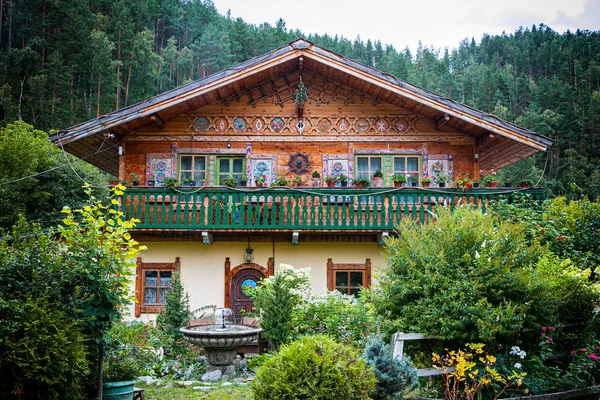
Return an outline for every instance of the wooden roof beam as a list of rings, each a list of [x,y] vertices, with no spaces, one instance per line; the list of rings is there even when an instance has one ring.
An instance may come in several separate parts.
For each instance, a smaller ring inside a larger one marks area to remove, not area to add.
[[[435,129],[439,131],[450,119],[450,117],[448,114],[444,113],[442,117],[441,117],[435,121]]]

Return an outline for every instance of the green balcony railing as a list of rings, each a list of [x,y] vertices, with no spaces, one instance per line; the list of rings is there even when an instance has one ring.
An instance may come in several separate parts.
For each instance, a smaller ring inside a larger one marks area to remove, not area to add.
[[[180,189],[176,190],[148,187],[135,187],[127,190],[121,200],[126,217],[140,219],[135,229],[184,230],[220,230],[224,231],[251,230],[290,231],[294,230],[311,231],[366,231],[393,230],[403,218],[411,218],[426,222],[438,207],[455,207],[461,204],[470,204],[485,211],[491,201],[514,196],[515,189],[484,189],[461,191],[456,189],[388,188],[359,189],[293,188],[222,188]],[[527,193],[535,205],[544,198],[544,189],[523,189],[519,193]]]

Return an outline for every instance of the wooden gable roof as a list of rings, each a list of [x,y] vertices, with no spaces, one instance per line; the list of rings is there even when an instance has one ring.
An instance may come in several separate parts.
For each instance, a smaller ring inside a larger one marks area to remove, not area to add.
[[[303,68],[308,71],[341,83],[380,101],[387,102],[433,120],[444,120],[448,126],[476,138],[479,144],[480,167],[485,170],[498,169],[540,151],[546,151],[552,142],[549,138],[507,122],[496,117],[426,90],[317,46],[301,38],[287,45],[204,78],[163,93],[136,104],[60,131],[51,137],[52,141],[69,152],[115,175],[118,171],[118,143],[123,136],[138,129],[217,102],[223,102],[261,83]]]

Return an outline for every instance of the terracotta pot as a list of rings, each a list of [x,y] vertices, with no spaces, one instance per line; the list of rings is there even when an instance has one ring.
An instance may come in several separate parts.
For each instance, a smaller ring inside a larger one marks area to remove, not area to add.
[[[527,183],[525,182],[521,182],[520,185],[521,188],[527,188],[529,187]]]
[[[489,188],[497,188],[498,184],[498,181],[490,181],[488,184]]]
[[[335,186],[335,181],[330,181],[332,182],[328,182],[327,185],[328,188],[334,188]]]
[[[425,188],[431,187],[430,186],[431,182],[422,182],[422,186]]]
[[[394,183],[394,187],[398,188],[402,187],[402,186],[404,182],[392,182]]]

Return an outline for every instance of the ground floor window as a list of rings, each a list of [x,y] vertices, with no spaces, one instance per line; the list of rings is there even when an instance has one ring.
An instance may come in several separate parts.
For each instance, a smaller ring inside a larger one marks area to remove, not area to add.
[[[333,259],[328,259],[327,268],[327,276],[328,290],[332,291],[337,290],[345,294],[357,296],[362,287],[367,288],[370,286],[371,276],[371,264],[370,259],[366,259],[366,262],[361,264],[333,263]]]
[[[137,300],[135,313],[137,318],[142,313],[156,313],[160,312],[164,309],[166,292],[170,289],[173,276],[175,272],[179,271],[180,262],[178,257],[173,263],[153,263],[143,262],[141,257],[137,259],[136,278],[136,294]]]

